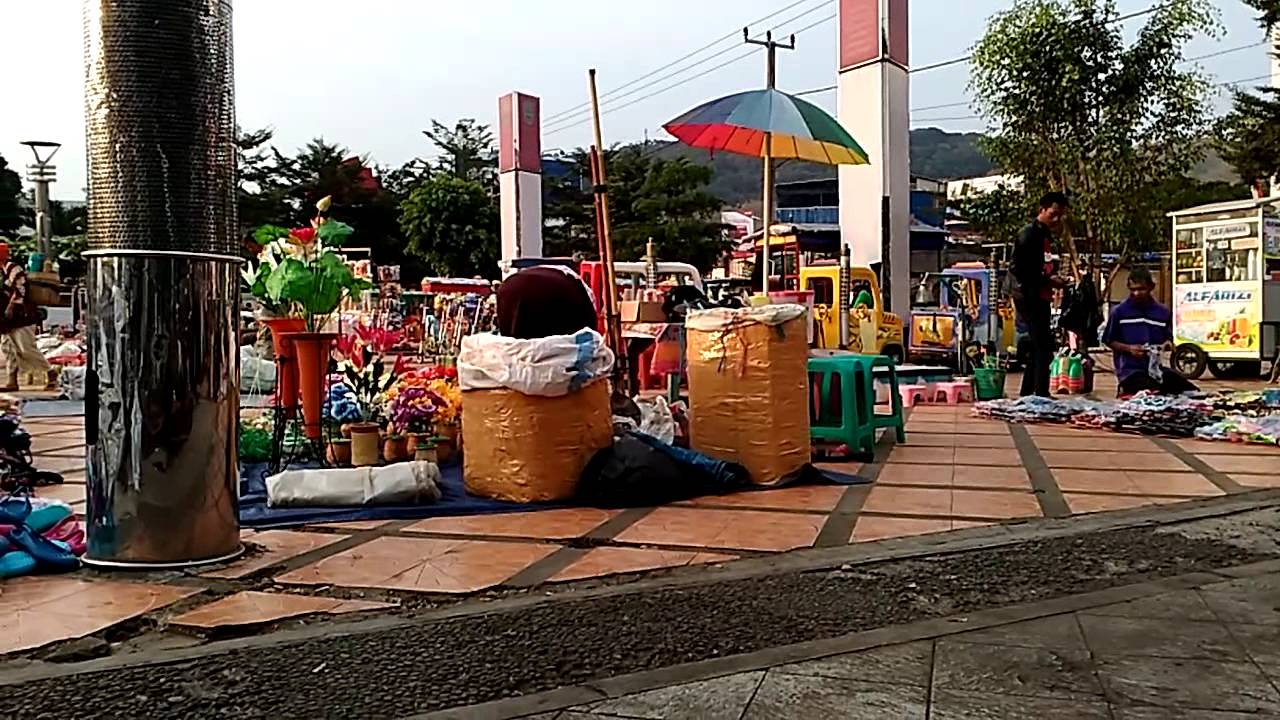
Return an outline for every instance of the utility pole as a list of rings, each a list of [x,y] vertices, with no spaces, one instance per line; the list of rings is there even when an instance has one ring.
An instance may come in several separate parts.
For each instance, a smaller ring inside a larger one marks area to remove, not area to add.
[[[763,283],[762,292],[767,296],[769,290],[770,268],[770,229],[773,223],[774,207],[774,188],[772,148],[772,138],[770,133],[766,133],[764,146],[763,163],[763,246],[761,258]],[[749,28],[743,28],[744,43],[751,45],[757,45],[766,48],[766,87],[770,90],[776,89],[776,53],[777,49],[795,50],[795,34],[791,35],[786,44],[774,40],[771,31],[767,31],[764,40],[755,40],[750,37]]]

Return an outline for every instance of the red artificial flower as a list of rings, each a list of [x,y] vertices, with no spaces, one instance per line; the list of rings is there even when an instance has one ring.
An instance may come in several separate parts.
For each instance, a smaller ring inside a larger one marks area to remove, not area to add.
[[[289,230],[289,241],[294,244],[306,246],[314,244],[316,237],[316,229],[312,227],[302,227]]]

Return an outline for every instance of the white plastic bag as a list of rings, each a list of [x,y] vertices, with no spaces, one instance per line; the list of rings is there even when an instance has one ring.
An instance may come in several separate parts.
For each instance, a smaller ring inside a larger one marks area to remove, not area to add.
[[[535,396],[558,397],[574,392],[610,372],[616,359],[602,336],[593,329],[585,329],[575,334],[526,340],[485,333],[466,336],[462,340],[457,366],[460,388],[466,390],[505,388]]]
[[[635,396],[634,401],[640,410],[641,418],[638,429],[641,432],[670,444],[674,443],[676,429],[674,417],[665,397],[658,395],[647,397]]]
[[[241,370],[240,368],[241,393],[264,394],[273,392],[276,385],[276,367],[275,363],[262,358],[256,348],[250,344],[240,347]]]
[[[428,462],[407,462],[376,468],[324,469],[287,470],[266,478],[269,507],[328,507],[397,504],[429,504],[440,500],[441,494],[438,484],[441,477],[437,464]]]

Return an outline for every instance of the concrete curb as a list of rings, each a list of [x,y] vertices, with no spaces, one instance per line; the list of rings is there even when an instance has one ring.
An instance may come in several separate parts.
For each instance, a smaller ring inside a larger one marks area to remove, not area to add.
[[[635,673],[531,695],[494,701],[477,705],[410,716],[402,720],[505,720],[541,713],[555,712],[582,705],[687,683],[867,650],[878,647],[944,637],[1115,604],[1229,580],[1280,571],[1280,561],[1273,560],[1209,572],[1198,572],[1093,592],[949,617],[874,629],[833,638],[778,647],[730,657],[718,658]]]

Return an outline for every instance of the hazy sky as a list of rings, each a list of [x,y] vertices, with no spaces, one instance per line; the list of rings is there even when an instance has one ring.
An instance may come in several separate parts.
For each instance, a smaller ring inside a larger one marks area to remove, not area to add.
[[[498,95],[517,89],[543,98],[544,148],[587,145],[590,131],[582,113],[552,117],[586,103],[586,68],[597,67],[606,115],[603,121],[606,143],[660,136],[659,125],[707,98],[762,85],[764,56],[742,47],[738,36],[610,96],[608,92],[792,3],[796,0],[467,0],[236,0],[234,24],[238,120],[245,128],[275,127],[278,147],[291,150],[317,134],[388,166],[432,153],[421,131],[432,117],[447,123],[466,116],[494,123]],[[57,158],[60,180],[54,187],[54,198],[82,199],[84,182],[83,93],[81,0],[0,0],[0,68],[4,69],[0,118],[0,153],[20,169],[30,156],[19,140],[46,139],[65,143]],[[835,83],[835,0],[809,0],[753,28],[790,33],[820,23],[799,35],[797,51],[780,53],[778,87],[794,92]],[[981,33],[987,16],[1008,6],[1011,0],[911,0],[912,64],[925,65],[965,55]],[[959,65],[912,75],[912,108],[945,105],[966,100],[967,66]],[[1226,29],[1223,38],[1198,38],[1188,50],[1189,57],[1235,48],[1262,39],[1247,9],[1238,0],[1217,0]],[[1203,66],[1221,82],[1266,75],[1269,62],[1262,46],[1203,60]],[[983,129],[966,106],[915,111],[912,126],[932,125],[955,131]],[[1153,0],[1117,0],[1122,13],[1145,9]],[[727,62],[731,64],[663,92],[657,92]],[[809,98],[831,108],[834,92]]]

